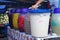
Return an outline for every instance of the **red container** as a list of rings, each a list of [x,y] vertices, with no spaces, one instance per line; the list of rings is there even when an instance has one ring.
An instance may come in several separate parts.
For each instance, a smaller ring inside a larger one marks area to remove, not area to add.
[[[20,15],[18,19],[18,24],[20,32],[24,32],[24,16]]]

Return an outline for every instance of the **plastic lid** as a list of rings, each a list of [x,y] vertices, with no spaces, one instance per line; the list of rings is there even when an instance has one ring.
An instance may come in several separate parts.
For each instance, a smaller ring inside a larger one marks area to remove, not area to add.
[[[47,13],[51,11],[48,9],[37,9],[31,10],[30,8],[29,13]]]
[[[54,13],[60,13],[60,8],[55,8],[54,11]]]
[[[27,14],[28,10],[27,8],[23,8],[21,11],[21,13],[25,14],[26,12]]]
[[[17,10],[13,9],[9,11],[12,13],[16,13],[16,11]]]
[[[21,9],[16,9],[16,13],[21,13]]]

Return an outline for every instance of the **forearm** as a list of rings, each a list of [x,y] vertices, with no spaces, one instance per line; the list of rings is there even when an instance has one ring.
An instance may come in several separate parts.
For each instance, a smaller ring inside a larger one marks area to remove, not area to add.
[[[44,1],[45,0],[38,0],[35,5],[39,5],[40,3]]]

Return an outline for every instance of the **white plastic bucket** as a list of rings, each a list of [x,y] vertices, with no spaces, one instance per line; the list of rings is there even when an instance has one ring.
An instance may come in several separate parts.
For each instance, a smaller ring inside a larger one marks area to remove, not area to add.
[[[37,37],[44,37],[48,36],[48,32],[49,24],[50,15],[50,11],[46,9],[36,9],[31,11],[30,9],[30,20],[31,28],[31,32],[32,36]]]

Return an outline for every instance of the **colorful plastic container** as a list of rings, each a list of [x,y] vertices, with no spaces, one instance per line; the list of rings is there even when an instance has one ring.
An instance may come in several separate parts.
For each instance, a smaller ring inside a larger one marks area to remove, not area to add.
[[[54,11],[53,15],[52,13],[51,25],[53,33],[55,33],[59,35],[60,35],[60,8],[55,8]]]
[[[19,14],[18,13],[14,13],[13,16],[13,25],[15,29],[18,29],[18,20]]]

